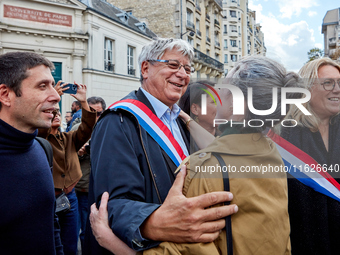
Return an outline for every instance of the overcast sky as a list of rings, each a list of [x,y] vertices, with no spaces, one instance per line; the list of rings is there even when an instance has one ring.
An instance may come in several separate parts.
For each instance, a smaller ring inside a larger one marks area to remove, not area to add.
[[[267,56],[276,60],[283,64],[289,71],[298,71],[308,59],[307,52],[312,48],[316,47],[324,49],[323,36],[321,29],[323,19],[327,11],[333,9],[340,7],[340,1],[336,0],[249,0],[249,8],[256,11],[256,22],[261,24],[265,39],[264,39],[267,50]]]

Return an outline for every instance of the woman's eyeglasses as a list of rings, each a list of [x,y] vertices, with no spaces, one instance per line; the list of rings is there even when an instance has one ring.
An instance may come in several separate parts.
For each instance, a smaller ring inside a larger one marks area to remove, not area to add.
[[[327,92],[328,91],[332,91],[334,89],[335,85],[335,83],[337,83],[340,88],[340,79],[339,79],[336,81],[333,79],[327,79],[322,82],[321,83],[321,84]]]

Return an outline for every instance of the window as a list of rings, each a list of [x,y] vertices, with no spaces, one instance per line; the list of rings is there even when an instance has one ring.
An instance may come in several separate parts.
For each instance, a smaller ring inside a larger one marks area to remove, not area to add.
[[[241,30],[239,25],[238,27],[238,31],[240,35],[241,34]]]
[[[236,17],[234,18],[238,17],[236,15],[236,11],[231,11],[230,9],[230,16],[232,17]]]
[[[104,45],[104,70],[109,71],[113,71],[114,73],[113,53],[113,47],[114,43],[112,40],[105,38]]]
[[[236,40],[230,40],[230,43],[232,47],[237,47]]]
[[[224,54],[224,63],[228,63],[228,54]]]
[[[230,31],[233,32],[237,32],[237,26],[235,25],[230,25]]]
[[[194,21],[193,16],[193,12],[189,9],[187,9],[187,26],[193,29],[195,29]]]
[[[222,26],[224,27],[224,34],[227,34],[227,25]]]
[[[200,44],[197,43],[196,48],[198,50],[200,50]]]
[[[201,78],[201,75],[200,70],[198,70],[196,71],[197,77],[197,78]]]
[[[135,76],[134,61],[134,47],[130,46],[128,46],[127,53],[127,62],[128,74],[131,75]]]
[[[241,43],[239,39],[238,43],[239,41],[239,47],[241,50]]]
[[[194,42],[192,38],[191,37],[187,37],[188,44],[189,43],[192,47],[194,44]]]
[[[237,55],[231,55],[231,61],[233,62],[237,62]]]
[[[218,62],[219,60],[219,54],[215,54],[215,58]]]
[[[224,76],[227,76],[228,72],[228,69],[225,69],[224,72]]]
[[[206,53],[209,57],[210,55],[210,50],[208,49],[206,49]]]
[[[226,38],[224,41],[224,49],[228,49],[228,40]]]
[[[200,28],[200,20],[198,19],[196,19],[196,30],[198,30],[199,32]]]

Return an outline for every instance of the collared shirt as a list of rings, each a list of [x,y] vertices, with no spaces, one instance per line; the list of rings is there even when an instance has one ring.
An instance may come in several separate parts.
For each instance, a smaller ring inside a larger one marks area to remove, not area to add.
[[[156,114],[159,119],[168,127],[175,139],[178,143],[182,149],[184,154],[188,157],[189,154],[184,141],[177,123],[176,120],[181,110],[179,106],[176,104],[173,105],[172,109],[171,109],[159,100],[142,88],[141,89],[142,91],[149,101],[155,111]]]

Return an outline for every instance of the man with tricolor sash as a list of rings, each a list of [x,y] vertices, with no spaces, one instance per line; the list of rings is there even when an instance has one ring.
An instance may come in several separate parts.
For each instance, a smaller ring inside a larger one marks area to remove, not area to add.
[[[189,83],[191,74],[194,70],[191,64],[194,55],[193,48],[185,41],[177,39],[157,39],[143,47],[139,60],[141,75],[141,87],[138,91],[134,91],[121,100],[111,105],[107,111],[102,114],[92,135],[91,154],[92,171],[90,179],[89,204],[96,202],[98,207],[102,194],[107,190],[109,194],[108,208],[109,220],[109,225],[115,234],[119,238],[134,250],[141,251],[158,245],[161,241],[184,242],[210,242],[217,238],[221,229],[225,226],[224,217],[237,211],[237,207],[233,205],[216,208],[208,208],[215,204],[231,200],[233,195],[228,192],[217,192],[192,198],[183,197],[182,190],[185,174],[185,168],[176,177],[175,170],[189,154],[189,134],[183,122],[178,120],[180,109],[176,103],[185,91]],[[87,247],[84,252],[88,254],[106,254],[107,250],[100,247],[90,235],[91,231],[87,231]],[[87,230],[91,227],[87,223]]]

